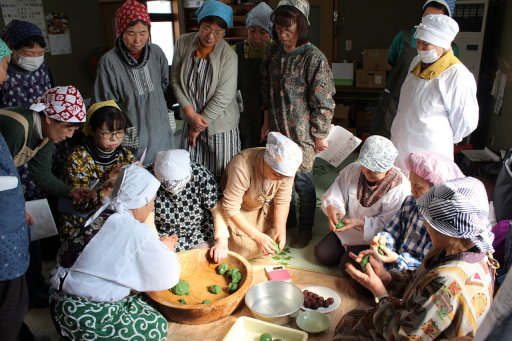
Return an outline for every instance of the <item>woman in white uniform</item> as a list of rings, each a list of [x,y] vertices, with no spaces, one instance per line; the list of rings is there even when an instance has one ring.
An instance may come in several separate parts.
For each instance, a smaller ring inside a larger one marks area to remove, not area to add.
[[[402,87],[397,114],[393,122],[391,130],[391,139],[399,151],[395,165],[407,172],[404,161],[405,157],[412,151],[423,150],[433,151],[443,154],[453,160],[453,145],[467,136],[478,126],[479,109],[476,94],[476,83],[473,75],[454,55],[450,45],[459,30],[458,25],[452,18],[444,15],[426,15],[417,27],[416,35],[418,55],[411,63],[410,72],[406,78]]]
[[[315,246],[314,255],[319,263],[325,265],[333,265],[338,264],[344,274],[346,261],[352,261],[346,251],[355,252],[368,249],[376,233],[381,231],[391,220],[396,214],[405,198],[410,194],[410,184],[406,177],[397,169],[393,165],[397,152],[391,141],[381,136],[375,135],[367,139],[361,149],[359,160],[342,169],[332,185],[322,197],[322,210],[328,217],[331,231]],[[344,223],[343,227],[337,226],[339,219]]]

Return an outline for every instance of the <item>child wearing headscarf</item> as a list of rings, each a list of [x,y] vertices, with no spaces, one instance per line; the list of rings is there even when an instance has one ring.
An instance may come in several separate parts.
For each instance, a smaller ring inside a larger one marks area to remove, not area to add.
[[[318,262],[325,265],[333,265],[338,264],[342,272],[345,273],[345,264],[352,260],[348,257],[349,252],[356,252],[367,249],[376,233],[382,230],[396,214],[405,198],[410,194],[410,184],[406,177],[392,165],[398,152],[390,140],[378,135],[368,137],[360,150],[359,160],[342,169],[332,185],[322,196],[322,210],[328,216],[330,231],[315,247],[314,254]],[[340,227],[340,221],[345,225]]]
[[[417,268],[432,246],[431,240],[423,223],[423,219],[415,202],[432,187],[446,181],[463,177],[464,175],[455,163],[443,155],[428,151],[416,151],[410,153],[405,161],[409,174],[412,195],[408,196],[403,202],[401,208],[391,222],[372,239],[371,249],[378,252],[387,269],[397,269],[401,271],[408,269],[413,270]]]
[[[155,215],[154,219],[157,230],[160,236],[175,235],[179,238],[175,248],[177,252],[197,248],[206,248],[215,245],[213,220],[211,211],[216,204],[221,194],[219,187],[211,173],[203,166],[190,160],[190,155],[188,151],[181,149],[158,152],[154,166],[147,168],[161,183],[155,202]]]
[[[404,160],[410,151],[421,150],[435,151],[453,160],[453,146],[467,136],[477,127],[479,116],[479,108],[476,96],[476,83],[473,74],[454,55],[451,45],[459,30],[458,23],[447,15],[426,15],[418,26],[416,33],[418,56],[414,58],[410,66],[408,74],[402,86],[397,113],[391,128],[391,139],[399,151],[396,162],[397,167],[405,171],[406,167]]]
[[[493,236],[488,218],[489,205],[485,188],[479,180],[469,177],[465,177],[448,181],[435,186],[417,200],[419,210],[434,246],[416,270],[401,272],[397,270],[386,271],[376,252],[372,250],[367,250],[351,257],[359,264],[365,255],[371,256],[363,272],[349,263],[347,271],[352,277],[371,291],[377,302],[376,307],[361,307],[346,314],[337,326],[334,340],[356,339],[361,340],[413,340],[418,339],[427,340],[450,339],[462,335],[474,336],[490,308],[493,297],[495,271],[497,264],[492,257],[492,248]]]
[[[261,104],[260,85],[261,79],[259,71],[260,65],[266,49],[272,41],[272,23],[271,19],[272,9],[265,2],[261,2],[248,13],[246,17],[246,24],[248,35],[248,39],[242,41],[232,46],[238,57],[238,91],[240,91],[242,104],[240,112],[240,120],[239,124],[241,144],[241,149],[264,146],[260,136],[263,122],[263,113],[261,109]]]
[[[87,221],[83,230],[85,244],[80,247],[63,251],[56,267],[52,272],[51,284],[50,307],[52,316],[61,336],[74,340],[93,339],[141,339],[166,340],[168,324],[167,320],[149,303],[147,298],[138,292],[167,290],[178,283],[180,271],[180,266],[176,255],[173,250],[177,240],[176,236],[158,238],[151,227],[143,223],[154,208],[154,201],[160,182],[145,169],[136,165],[129,165],[121,168],[111,193],[105,204]]]
[[[93,186],[96,193],[90,200],[70,200],[60,199],[59,206],[61,213],[61,227],[58,232],[62,243],[71,239],[76,242],[82,242],[78,238],[86,216],[95,211],[101,206],[104,197],[108,197],[120,167],[134,162],[135,158],[132,153],[121,145],[127,124],[126,119],[116,102],[112,100],[92,104],[87,113],[87,121],[83,130],[86,137],[84,143],[74,148],[67,157],[64,167],[64,181],[74,187],[89,187]]]
[[[246,149],[235,156],[228,165],[221,186],[224,190],[224,195],[213,210],[216,244],[209,253],[215,262],[219,262],[227,256],[228,249],[237,253],[248,259],[254,258],[266,254],[273,254],[277,251],[276,243],[281,250],[286,244],[286,220],[288,214],[294,177],[297,170],[302,161],[302,152],[299,146],[282,134],[275,132],[271,132],[268,137],[266,147],[262,147]]]

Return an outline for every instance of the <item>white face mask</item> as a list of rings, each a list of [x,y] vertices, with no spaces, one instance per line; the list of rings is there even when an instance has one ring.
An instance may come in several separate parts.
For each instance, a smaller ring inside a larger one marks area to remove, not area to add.
[[[32,72],[38,69],[44,61],[44,54],[43,56],[35,57],[29,57],[23,56],[20,54],[16,52],[17,56],[18,56],[17,65],[27,71]]]
[[[418,55],[421,61],[426,64],[431,64],[438,60],[441,57],[437,54],[437,50],[435,48],[430,50],[424,51],[418,50]]]

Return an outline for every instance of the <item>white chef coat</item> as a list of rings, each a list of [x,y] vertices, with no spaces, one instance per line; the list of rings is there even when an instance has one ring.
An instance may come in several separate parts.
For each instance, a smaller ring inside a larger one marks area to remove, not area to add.
[[[142,292],[151,291],[159,291],[171,288],[179,282],[180,267],[177,256],[174,252],[170,251],[164,243],[158,239],[151,227],[136,220],[129,211],[111,215],[97,234],[86,246],[81,254],[70,269],[58,267],[51,280],[53,287],[59,289],[60,279],[65,277],[61,290],[66,293],[82,297],[92,301],[103,302],[110,302],[117,301],[125,297],[133,290]]]
[[[422,79],[410,72],[407,76],[402,86],[397,114],[393,121],[391,129],[391,139],[398,150],[398,156],[394,164],[408,174],[404,161],[405,157],[412,151],[423,150],[433,151],[443,154],[453,160],[453,146],[476,129],[479,117],[479,108],[476,96],[476,83],[473,75],[461,62],[450,66],[433,79]],[[415,57],[411,64],[410,71],[418,64],[419,58]]]
[[[370,245],[373,237],[385,227],[397,213],[406,197],[410,194],[410,183],[406,177],[400,172],[399,172],[402,177],[402,183],[390,190],[375,203],[369,207],[363,207],[357,199],[357,191],[358,183],[361,172],[361,167],[358,162],[354,162],[341,170],[331,187],[326,191],[322,197],[322,210],[327,216],[327,207],[333,205],[341,211],[345,218],[364,218],[364,226],[362,230],[355,228],[342,232],[335,232],[344,246],[357,245]]]

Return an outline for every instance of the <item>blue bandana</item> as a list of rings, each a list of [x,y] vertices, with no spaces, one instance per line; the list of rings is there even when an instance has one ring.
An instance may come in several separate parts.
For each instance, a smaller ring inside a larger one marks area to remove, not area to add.
[[[233,26],[233,12],[231,7],[218,1],[214,0],[206,0],[203,4],[194,14],[198,17],[198,23],[204,18],[210,16],[217,16],[224,20],[228,27],[228,28]]]
[[[13,20],[4,28],[0,34],[1,38],[7,43],[9,43],[11,46],[29,37],[36,36],[43,37],[41,30],[34,24],[29,22],[17,20]]]

